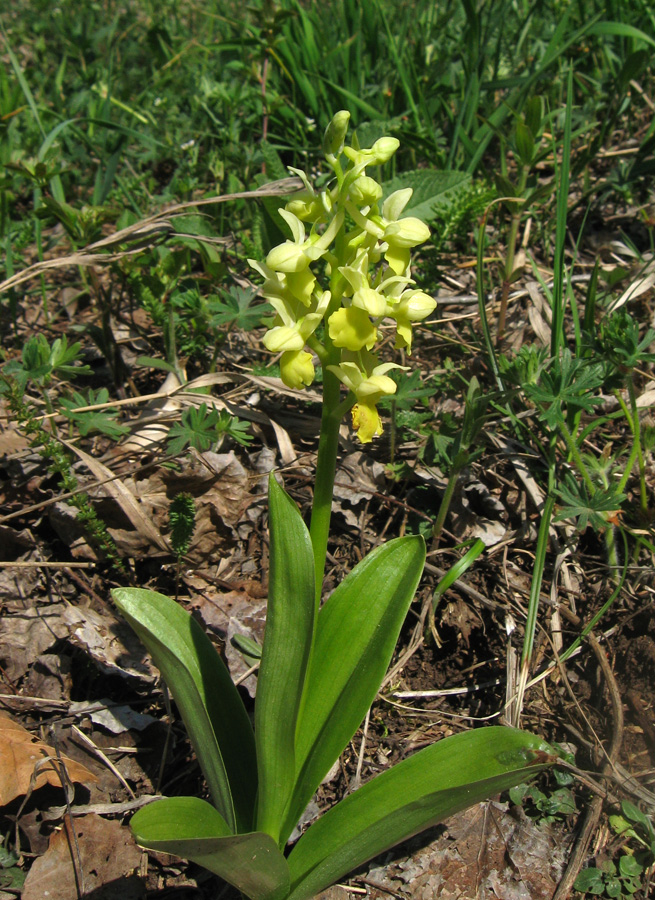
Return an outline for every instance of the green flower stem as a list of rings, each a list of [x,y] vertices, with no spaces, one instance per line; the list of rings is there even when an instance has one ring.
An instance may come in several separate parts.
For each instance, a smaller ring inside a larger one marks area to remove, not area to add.
[[[518,232],[524,207],[524,194],[530,169],[530,165],[523,165],[521,172],[517,192],[518,196],[510,199],[517,204],[511,218],[510,231],[507,244],[507,252],[498,319],[496,341],[497,347],[501,344],[504,336],[506,319],[511,281],[511,277],[513,273],[518,240]]]
[[[340,383],[336,375],[324,366],[323,373],[323,403],[313,503],[311,516],[310,531],[314,557],[316,586],[316,600],[317,608],[320,602],[328,543],[334,482],[338,449],[339,430],[342,414],[342,405],[340,401]]]
[[[632,374],[628,380],[628,389],[632,414],[632,420],[630,425],[633,436],[634,445],[633,449],[636,449],[640,478],[640,498],[641,510],[645,517],[648,511],[648,499],[646,485],[645,466],[641,442],[639,412]],[[626,473],[630,472],[626,467]]]
[[[438,545],[446,518],[450,507],[453,495],[461,469],[453,467],[449,475],[445,491],[441,501],[437,517],[432,528],[433,546],[434,550]]]
[[[618,401],[632,434],[632,448],[619,483],[619,490],[623,493],[632,473],[632,469],[636,461],[639,460],[639,486],[641,509],[644,514],[648,512],[648,495],[646,491],[646,474],[644,466],[644,457],[641,447],[641,430],[639,420],[639,410],[637,406],[637,402],[633,380],[629,379],[628,386],[632,413],[628,408],[624,399],[618,391],[614,391],[614,395]]]
[[[525,692],[531,667],[534,644],[538,618],[540,593],[543,580],[550,528],[555,507],[555,498],[550,492],[546,498],[541,513],[541,517],[527,614],[517,689],[510,717],[510,723],[517,727],[521,716]],[[553,467],[551,466],[549,482],[553,482]]]
[[[562,419],[559,423],[559,427],[568,449],[575,464],[592,496],[596,492],[596,488],[591,478],[582,458],[574,438],[565,422]]]
[[[638,446],[635,440],[634,442],[627,462],[625,466],[624,472],[618,484],[618,488],[621,493],[623,493],[632,472],[633,467],[638,455]]]

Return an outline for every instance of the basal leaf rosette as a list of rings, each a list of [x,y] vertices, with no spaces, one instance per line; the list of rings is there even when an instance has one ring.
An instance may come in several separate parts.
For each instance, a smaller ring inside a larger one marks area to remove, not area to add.
[[[389,161],[400,145],[393,137],[382,137],[369,148],[360,148],[355,137],[350,146],[345,146],[349,114],[345,110],[337,113],[326,131],[323,145],[326,159],[335,176],[328,189],[317,192],[303,171],[291,170],[303,180],[304,190],[292,198],[280,212],[290,232],[290,238],[272,249],[263,264],[250,260],[250,264],[263,278],[262,294],[276,310],[275,322],[262,341],[269,351],[280,354],[280,374],[287,387],[301,388],[314,382],[316,359],[348,389],[354,427],[361,442],[368,442],[383,431],[376,405],[381,398],[395,392],[395,382],[385,374],[394,364],[381,363],[375,353],[385,323],[395,323],[397,348],[411,353],[413,325],[429,316],[437,306],[433,298],[415,287],[411,274],[411,251],[429,238],[429,229],[418,217],[401,216],[413,193],[410,188],[398,190],[382,201],[383,187],[365,171]]]

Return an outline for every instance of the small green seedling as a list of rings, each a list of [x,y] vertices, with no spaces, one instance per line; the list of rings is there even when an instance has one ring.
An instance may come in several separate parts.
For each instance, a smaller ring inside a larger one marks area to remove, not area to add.
[[[611,860],[604,860],[599,867],[591,867],[581,871],[574,885],[575,889],[588,894],[613,898],[629,898],[643,887],[643,878],[646,873],[655,863],[655,829],[652,821],[633,804],[625,800],[621,803],[622,815],[610,815],[610,826],[615,833],[625,841],[617,864]],[[629,842],[635,842],[638,846],[634,851]]]
[[[232,416],[225,410],[208,409],[207,404],[202,403],[197,407],[189,407],[182,412],[181,421],[173,424],[169,432],[168,441],[168,452],[172,455],[177,455],[188,446],[200,451],[206,451],[213,445],[217,444],[223,435],[227,435],[243,446],[248,446],[252,438],[247,432],[249,424]]]

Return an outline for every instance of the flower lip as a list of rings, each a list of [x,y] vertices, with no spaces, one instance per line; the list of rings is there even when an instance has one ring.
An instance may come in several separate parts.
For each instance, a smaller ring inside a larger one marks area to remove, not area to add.
[[[303,350],[296,351],[288,351],[282,354],[280,361],[280,372],[283,382],[289,387],[293,389],[299,389],[303,387],[311,385],[315,376],[314,362],[311,354]]]
[[[366,310],[353,306],[336,310],[330,317],[328,321],[329,335],[335,346],[354,351],[360,350],[365,347],[369,349],[373,346],[377,338],[377,330],[370,320]]]

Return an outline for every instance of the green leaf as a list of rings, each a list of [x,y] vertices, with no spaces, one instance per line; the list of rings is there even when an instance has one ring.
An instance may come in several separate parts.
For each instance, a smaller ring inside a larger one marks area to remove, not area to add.
[[[113,600],[149,651],[174,697],[208,784],[214,803],[232,830],[249,831],[252,825],[257,783],[254,735],[246,710],[225,666],[217,651],[198,623],[174,601],[156,592],[135,588],[119,588],[112,591]]]
[[[521,782],[555,760],[550,754],[543,754],[550,749],[537,737],[515,729],[492,726],[458,734],[436,743],[381,774],[327,812],[301,837],[288,858],[291,875],[291,892],[288,900],[307,900],[358,866],[387,849],[433,825],[456,812]]]
[[[296,727],[314,631],[315,591],[314,560],[310,536],[297,508],[271,475],[269,482],[270,550],[269,594],[265,637],[257,687],[255,725],[259,781],[257,828],[270,834],[278,841],[284,812],[293,790],[295,778],[295,746]]]
[[[87,397],[78,392],[73,392],[72,398],[64,398],[60,400],[63,415],[76,425],[81,435],[86,436],[90,433],[99,432],[117,440],[130,429],[117,422],[118,408],[105,406],[109,401],[109,394],[107,388],[101,388],[97,392],[92,389],[88,390]],[[84,407],[97,405],[106,407],[102,409],[91,409],[83,412],[78,410]]]
[[[596,868],[588,868],[581,871],[577,877],[574,884],[574,889],[583,893],[590,893],[596,895],[602,894],[604,891],[605,883],[602,872]]]
[[[525,124],[530,131],[533,137],[538,136],[541,129],[542,121],[542,115],[543,109],[541,97],[537,96],[533,96],[527,100],[523,111],[523,115]]]
[[[623,854],[619,860],[619,870],[622,876],[629,878],[636,878],[642,876],[644,869],[640,862],[633,856],[628,854],[627,854]]]
[[[169,431],[168,454],[177,455],[188,445],[202,452],[206,451],[217,439],[217,429],[220,417],[215,409],[208,410],[207,404],[203,403],[196,407],[190,406],[181,413],[181,421],[173,424]]]
[[[259,302],[253,303],[257,298],[257,289],[234,286],[229,291],[225,291],[221,297],[211,297],[208,302],[208,309],[210,316],[210,324],[213,329],[224,328],[228,327],[250,331],[259,326],[264,315],[270,315],[272,311],[270,304]]]
[[[535,146],[534,137],[528,125],[521,121],[516,121],[515,134],[516,149],[519,157],[522,164],[527,166],[531,164],[533,158]]]
[[[403,211],[403,216],[415,216],[427,222],[435,218],[437,206],[442,207],[453,203],[468,186],[470,182],[470,176],[465,173],[453,171],[443,171],[435,169],[422,169],[407,172],[383,184],[385,198],[395,191],[409,187],[413,188],[413,194],[407,206]]]
[[[296,787],[280,837],[287,839],[319,784],[359,727],[375,697],[387,669],[403,623],[422,573],[425,557],[425,546],[421,536],[411,536],[394,540],[374,550],[356,566],[325,603],[318,616],[315,639],[308,671],[302,709],[298,722],[296,746]]]
[[[655,39],[643,31],[631,25],[615,21],[603,21],[593,24],[589,30],[589,34],[594,34],[625,37],[643,41],[655,47]]]
[[[625,817],[630,821],[635,824],[641,825],[647,834],[655,837],[655,834],[651,820],[637,807],[628,800],[623,800],[621,804],[622,811]]]
[[[142,808],[133,816],[130,825],[137,842],[148,849],[177,855],[203,866],[237,888],[251,900],[283,900],[289,892],[289,874],[287,862],[270,836],[259,832],[231,835],[229,827],[218,811],[206,801],[191,796],[161,799]]]

